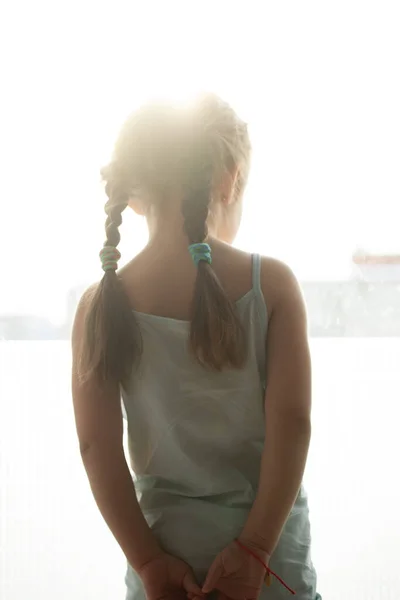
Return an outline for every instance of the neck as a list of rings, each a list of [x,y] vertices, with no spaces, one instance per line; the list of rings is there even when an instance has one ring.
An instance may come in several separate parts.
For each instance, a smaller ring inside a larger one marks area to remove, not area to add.
[[[189,241],[184,229],[184,220],[180,210],[175,211],[170,211],[166,214],[158,213],[148,214],[147,219],[149,235],[148,249],[156,248],[159,252],[160,248],[163,253],[173,254],[182,252],[182,250],[187,250],[189,245]]]
[[[181,250],[183,248],[188,246],[188,240],[183,228],[184,222],[180,211],[171,211],[167,214],[148,214],[147,221],[149,232],[149,239],[148,248],[156,247],[165,251]]]

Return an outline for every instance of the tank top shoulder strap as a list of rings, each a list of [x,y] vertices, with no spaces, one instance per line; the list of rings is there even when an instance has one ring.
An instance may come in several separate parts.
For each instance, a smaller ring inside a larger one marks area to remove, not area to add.
[[[258,295],[262,296],[261,285],[261,256],[258,254],[252,254],[252,283],[253,291]]]
[[[268,317],[268,309],[261,286],[261,255],[257,254],[252,254],[252,284],[253,296],[255,299],[262,325],[267,325]]]
[[[265,379],[266,375],[265,370],[265,346],[268,327],[268,311],[261,285],[261,255],[257,254],[252,254],[252,294],[254,306],[257,317],[253,325],[253,338],[256,348],[258,367],[261,380],[265,385]]]

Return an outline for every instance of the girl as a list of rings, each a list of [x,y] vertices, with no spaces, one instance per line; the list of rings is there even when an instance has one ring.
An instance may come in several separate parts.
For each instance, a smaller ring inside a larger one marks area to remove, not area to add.
[[[246,126],[229,106],[214,96],[204,96],[186,110],[167,105],[147,105],[128,119],[119,136],[110,165],[102,170],[106,193],[106,241],[100,253],[104,279],[84,294],[77,310],[73,333],[73,392],[75,416],[82,458],[99,509],[128,560],[126,600],[200,600],[211,594],[225,600],[280,600],[295,591],[299,600],[317,600],[316,575],[311,561],[307,500],[301,485],[310,439],[310,364],[305,311],[298,284],[288,267],[274,260],[244,253],[231,246],[240,224],[243,194],[249,170],[250,145]],[[119,232],[123,212],[128,206],[148,220],[149,243],[137,257],[117,272]],[[123,451],[123,412],[127,419],[130,461],[136,480],[134,484]]]

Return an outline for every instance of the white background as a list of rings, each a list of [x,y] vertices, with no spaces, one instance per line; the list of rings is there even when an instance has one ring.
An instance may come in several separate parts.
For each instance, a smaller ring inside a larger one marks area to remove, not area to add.
[[[0,116],[2,259],[3,285],[0,296],[0,311],[35,312],[62,320],[65,291],[72,285],[99,277],[98,252],[103,240],[103,197],[99,182],[99,168],[108,158],[117,129],[127,114],[145,98],[158,94],[181,97],[199,88],[215,90],[230,102],[250,125],[254,149],[254,161],[243,226],[237,244],[286,259],[302,279],[340,279],[349,275],[352,252],[360,246],[372,251],[398,251],[398,226],[400,143],[400,7],[397,1],[277,2],[151,2],[4,2],[0,8],[1,71],[3,87]],[[126,259],[145,242],[145,228],[135,222],[122,231]]]

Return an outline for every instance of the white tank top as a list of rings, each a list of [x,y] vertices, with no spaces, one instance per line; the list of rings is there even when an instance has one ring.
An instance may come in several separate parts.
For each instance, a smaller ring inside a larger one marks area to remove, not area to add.
[[[131,462],[136,479],[135,485],[143,514],[163,548],[168,552],[181,558],[191,565],[200,583],[204,581],[208,569],[218,552],[240,533],[256,496],[265,437],[264,395],[266,386],[265,367],[266,360],[265,351],[268,322],[267,310],[260,285],[260,256],[253,255],[253,288],[237,302],[237,308],[247,333],[249,351],[246,363],[242,369],[213,372],[201,367],[188,349],[189,322],[134,312],[142,334],[143,350],[139,364],[133,371],[130,383],[122,393],[123,405],[128,424],[128,439]],[[271,560],[271,567],[296,591],[297,600],[316,600],[316,577],[310,556],[310,532],[306,494],[302,488],[287,522],[277,548]],[[145,595],[139,578],[129,565],[126,577],[127,591],[126,600],[145,600]],[[285,600],[289,593],[276,581],[261,594],[260,600]]]

